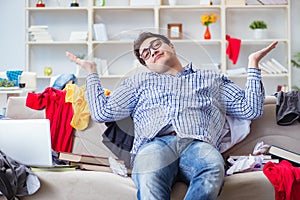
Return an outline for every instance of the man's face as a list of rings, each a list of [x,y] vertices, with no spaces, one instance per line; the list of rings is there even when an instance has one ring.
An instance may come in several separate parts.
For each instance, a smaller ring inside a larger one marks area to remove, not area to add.
[[[175,50],[173,45],[165,43],[164,41],[159,38],[153,37],[147,39],[141,44],[140,49],[140,53],[141,57],[145,62],[150,71],[156,72],[159,73],[163,73],[168,72],[173,65],[176,58]]]

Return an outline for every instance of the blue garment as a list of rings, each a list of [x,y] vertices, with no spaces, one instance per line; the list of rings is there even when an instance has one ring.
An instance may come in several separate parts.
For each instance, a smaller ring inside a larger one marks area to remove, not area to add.
[[[54,82],[52,87],[56,89],[57,89],[61,90],[65,88],[66,84],[67,84],[71,82],[72,84],[76,84],[77,83],[77,79],[75,75],[73,74],[63,74],[59,76]]]
[[[207,142],[216,147],[221,143],[221,133],[225,120],[225,114],[235,117],[245,119],[254,119],[260,117],[263,111],[264,90],[261,81],[260,69],[249,68],[248,73],[248,77],[245,91],[241,89],[226,77],[212,71],[193,70],[191,64],[175,76],[167,74],[160,74],[153,72],[139,73],[127,79],[108,97],[105,96],[98,74],[94,73],[87,76],[86,85],[87,99],[93,120],[100,122],[115,121],[122,119],[129,116],[133,118],[135,126],[135,137],[131,153],[133,157],[138,151],[141,146],[150,141],[166,127],[171,126],[176,131],[178,136],[182,138],[191,138],[201,140]]]
[[[216,199],[222,187],[224,179],[224,161],[220,153],[211,145],[205,142],[191,139],[184,139],[173,136],[166,136],[162,137],[157,137],[152,141],[142,146],[134,161],[134,166],[132,172],[132,177],[138,189],[137,196],[139,200],[144,199],[159,200],[166,199],[170,199],[170,195],[172,186],[177,179],[184,182],[189,185],[189,187],[184,199],[187,200],[191,200],[200,199],[198,200]]]
[[[18,86],[19,84],[19,77],[22,73],[24,71],[20,70],[13,70],[11,71],[6,71],[6,75],[9,81],[13,81],[14,82],[14,86]]]

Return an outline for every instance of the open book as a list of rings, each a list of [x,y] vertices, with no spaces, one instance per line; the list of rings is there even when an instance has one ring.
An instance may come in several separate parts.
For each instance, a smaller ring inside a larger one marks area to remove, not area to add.
[[[288,161],[292,163],[295,166],[300,166],[300,154],[295,152],[293,152],[284,148],[273,145],[271,145],[267,152],[267,153],[272,155],[272,157],[279,158],[277,159],[283,160],[283,159]]]

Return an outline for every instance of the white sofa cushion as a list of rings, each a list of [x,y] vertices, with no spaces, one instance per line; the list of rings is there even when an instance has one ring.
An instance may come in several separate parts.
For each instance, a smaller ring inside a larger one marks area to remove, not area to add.
[[[44,119],[45,117],[45,111],[43,110],[34,110],[26,106],[26,97],[24,96],[17,96],[19,97],[14,96],[10,96],[8,99],[7,103],[6,112],[6,117],[14,119]]]

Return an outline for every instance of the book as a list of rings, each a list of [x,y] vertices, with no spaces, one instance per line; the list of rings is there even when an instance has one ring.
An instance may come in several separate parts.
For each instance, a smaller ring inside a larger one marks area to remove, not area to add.
[[[266,73],[270,74],[274,73],[274,71],[268,67],[265,63],[261,62],[260,64],[259,62],[259,68],[266,72]]]
[[[240,159],[250,156],[250,155],[252,156],[263,156],[261,157],[265,160],[272,159],[272,156],[270,155],[264,154],[258,155],[251,155],[251,154],[249,155],[232,155],[228,157],[234,160]]]
[[[108,39],[108,37],[106,29],[106,25],[102,23],[98,23],[100,24],[95,24],[93,25],[94,35],[94,39],[98,41],[107,41]]]
[[[91,164],[83,163],[72,163],[72,165],[74,165],[78,167],[80,169],[84,170],[97,171],[106,172],[113,173],[112,169],[108,166],[100,165]]]
[[[58,158],[58,159],[66,161],[74,162],[75,163],[80,163],[95,164],[99,165],[110,166],[109,159],[108,157],[102,157],[89,155],[77,154],[64,152],[60,152]],[[123,164],[124,164],[124,161],[118,159],[117,161]]]
[[[292,163],[293,165],[300,166],[300,154],[296,152],[294,152],[290,150],[277,146],[273,145],[271,145],[267,151],[268,154],[272,155],[273,158],[278,158],[280,160],[286,160]]]
[[[279,67],[269,60],[268,60],[264,63],[270,67],[268,68],[271,68],[274,72],[275,73],[277,74],[282,73],[281,69]]]
[[[271,58],[271,62],[275,64],[279,69],[280,67],[281,72],[283,73],[287,73],[288,72],[287,68],[283,66],[283,65],[273,58]]]
[[[279,159],[264,159],[262,162],[262,164],[266,164],[268,162],[279,163]]]
[[[113,173],[113,169],[112,171],[111,167],[107,166],[91,164],[83,163],[71,163],[71,165],[73,165],[77,167],[79,169],[84,170],[95,171],[106,172]],[[132,173],[132,170],[131,169],[127,169],[127,174],[129,177]]]
[[[71,171],[75,171],[77,168],[77,166],[73,165],[57,165],[59,166],[47,167],[30,167],[30,168],[32,172],[47,171],[58,172]]]

